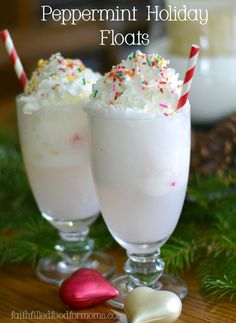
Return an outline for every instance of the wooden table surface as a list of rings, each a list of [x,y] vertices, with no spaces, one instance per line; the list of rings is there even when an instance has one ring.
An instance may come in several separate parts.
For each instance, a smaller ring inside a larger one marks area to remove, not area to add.
[[[0,268],[0,322],[8,322],[8,320],[12,322],[44,322],[44,320],[34,320],[26,319],[18,320],[16,319],[10,320],[14,313],[22,313],[26,311],[30,313],[31,311],[45,313],[52,311],[56,312],[54,322],[127,322],[125,315],[121,312],[114,312],[108,305],[104,304],[88,309],[76,311],[63,304],[59,298],[58,289],[57,287],[39,281],[35,273],[34,269],[27,265],[8,265]],[[187,283],[189,289],[189,293],[183,302],[183,313],[177,323],[198,323],[202,322],[221,323],[231,323],[236,322],[236,305],[232,303],[213,301],[203,297],[199,292],[199,284],[193,273],[188,273],[181,276]],[[108,252],[116,259],[117,265],[117,271],[122,273],[122,267],[126,257],[125,253],[121,248],[117,247]],[[79,319],[57,319],[57,313],[64,313],[72,311]],[[96,313],[104,313],[101,315],[108,315],[109,312],[118,318],[116,319],[108,319],[100,320],[96,319]]]
[[[75,311],[67,307],[60,301],[57,287],[49,285],[39,281],[33,268],[25,264],[19,265],[9,265],[0,267],[0,322],[42,322],[47,321],[42,319],[38,320],[30,319],[11,319],[14,310],[15,315],[33,311],[42,313],[46,313],[53,310],[56,314],[71,312],[79,319],[53,319],[52,322],[127,322],[125,315],[121,312],[117,314],[109,306],[105,304],[81,311]],[[199,292],[199,283],[193,273],[185,273],[182,277],[187,283],[189,289],[189,293],[183,303],[183,312],[177,323],[198,323],[202,322],[219,323],[231,323],[236,322],[236,303],[221,302],[210,300],[204,297]],[[15,129],[14,99],[9,100],[0,101],[0,128]],[[121,248],[113,248],[109,253],[114,257],[117,263],[117,272],[122,272],[122,267],[126,258],[125,253]],[[96,319],[96,313],[103,313],[104,316],[110,313],[116,314],[117,319],[106,319],[100,320]],[[82,318],[87,316],[87,319]]]

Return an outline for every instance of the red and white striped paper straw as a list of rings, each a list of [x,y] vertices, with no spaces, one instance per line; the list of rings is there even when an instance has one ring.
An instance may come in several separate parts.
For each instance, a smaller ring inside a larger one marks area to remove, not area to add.
[[[8,30],[4,30],[1,32],[1,36],[5,44],[6,49],[9,55],[11,62],[13,65],[16,73],[21,85],[23,92],[27,83],[27,77],[23,67],[16,50],[14,46],[13,42]]]
[[[198,57],[200,49],[200,47],[196,45],[192,45],[189,57],[187,70],[185,76],[184,80],[181,94],[180,98],[178,102],[177,109],[179,109],[183,107],[186,103],[188,99],[192,82],[195,69],[197,62]]]

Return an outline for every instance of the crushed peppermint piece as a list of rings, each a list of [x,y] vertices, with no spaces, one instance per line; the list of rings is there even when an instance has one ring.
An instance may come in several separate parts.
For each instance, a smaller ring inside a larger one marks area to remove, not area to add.
[[[160,107],[164,108],[168,108],[168,105],[166,104],[160,103]]]

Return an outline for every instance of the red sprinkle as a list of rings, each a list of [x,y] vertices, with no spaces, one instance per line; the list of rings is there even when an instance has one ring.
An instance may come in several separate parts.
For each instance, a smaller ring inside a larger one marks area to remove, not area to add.
[[[72,144],[74,144],[78,143],[83,139],[79,134],[75,134],[71,139]]]
[[[115,100],[117,100],[120,95],[120,92],[116,91],[118,92],[115,92]]]
[[[164,108],[168,108],[168,105],[166,104],[160,103],[160,107]]]

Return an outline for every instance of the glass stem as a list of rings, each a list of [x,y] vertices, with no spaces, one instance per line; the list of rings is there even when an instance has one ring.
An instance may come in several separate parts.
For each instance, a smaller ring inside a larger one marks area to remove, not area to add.
[[[93,244],[94,246],[93,240],[88,237],[89,232],[89,228],[87,227],[83,227],[77,232],[65,232],[59,231],[59,234],[61,239],[60,240],[55,247],[55,248],[59,254],[63,257],[64,261],[68,264],[78,266],[78,264],[81,264],[86,261],[91,254],[93,250]]]
[[[129,284],[130,289],[133,289],[134,287],[143,286],[152,287],[158,288],[158,280],[161,276],[164,270],[165,265],[163,261],[160,257],[160,248],[155,253],[149,254],[141,254],[127,253],[129,258],[125,264],[124,268],[125,272],[129,275],[131,279]]]

